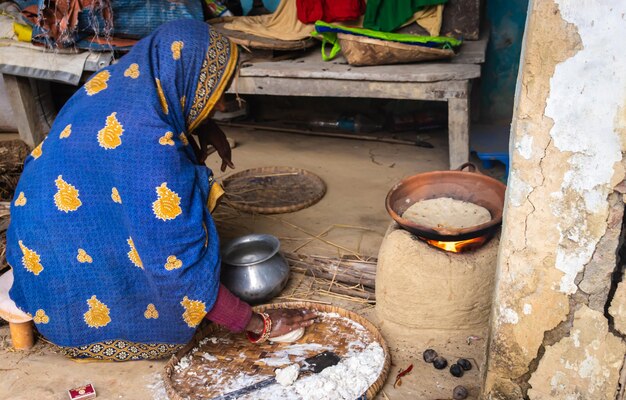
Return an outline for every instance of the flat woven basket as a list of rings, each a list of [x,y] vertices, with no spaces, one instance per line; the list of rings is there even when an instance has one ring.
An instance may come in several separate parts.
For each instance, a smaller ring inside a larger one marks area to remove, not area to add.
[[[223,183],[227,201],[235,208],[245,212],[263,214],[275,214],[292,212],[306,208],[318,202],[326,194],[326,185],[320,177],[303,169],[288,167],[264,167],[246,170],[229,176],[224,179]]]
[[[275,366],[259,363],[259,359],[267,359],[291,345],[302,345],[308,343],[320,344],[330,346],[340,355],[348,349],[345,336],[349,333],[349,329],[334,326],[332,335],[323,321],[307,328],[307,332],[303,338],[293,344],[283,344],[267,342],[257,345],[250,343],[243,334],[232,334],[214,324],[206,324],[199,329],[190,343],[173,355],[165,367],[162,373],[165,388],[170,400],[180,400],[197,397],[210,398],[220,393],[203,393],[195,396],[191,393],[183,393],[177,390],[174,380],[177,365],[184,356],[193,357],[192,350],[199,346],[210,346],[211,354],[217,354],[217,359],[213,363],[221,363],[232,372],[224,371],[221,375],[222,379],[218,382],[222,382],[228,378],[234,378],[240,373],[270,377],[274,376]],[[371,384],[365,393],[367,399],[373,399],[383,386],[387,378],[391,364],[391,357],[385,340],[375,326],[366,319],[350,311],[333,306],[306,302],[284,302],[255,307],[256,311],[285,308],[290,309],[301,308],[310,309],[325,313],[336,313],[341,317],[345,317],[363,326],[370,342],[378,342],[383,349],[385,358],[383,366],[375,382]],[[224,344],[212,344],[207,339],[205,345],[201,344],[202,339],[216,337],[228,342]],[[304,356],[311,356],[321,350],[313,350]],[[209,383],[204,383],[202,387],[206,392]],[[206,363],[212,365],[210,361]],[[246,357],[242,358],[243,353]]]
[[[339,40],[343,54],[349,64],[357,66],[364,66],[407,63],[412,63],[416,62],[450,58],[454,56],[454,51],[449,49],[440,49],[376,39],[355,35],[338,33],[337,36]]]

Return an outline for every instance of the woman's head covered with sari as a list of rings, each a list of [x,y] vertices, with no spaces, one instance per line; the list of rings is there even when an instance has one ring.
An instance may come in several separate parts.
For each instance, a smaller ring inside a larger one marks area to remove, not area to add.
[[[131,343],[175,346],[187,342],[206,313],[214,303],[219,285],[219,241],[207,204],[213,181],[212,172],[203,165],[198,165],[188,136],[209,114],[226,89],[237,65],[237,49],[231,42],[200,21],[186,20],[166,24],[136,44],[132,50],[115,64],[98,72],[68,101],[57,117],[47,138],[27,159],[11,210],[12,220],[7,236],[7,259],[14,270],[15,281],[9,295],[22,310],[33,315],[39,331],[52,342],[71,350],[74,356],[97,357],[96,350],[112,352],[112,358],[158,358],[167,346],[140,357],[104,344],[122,338]]]
[[[132,62],[124,72],[124,76],[132,76],[145,68],[146,84],[154,83],[155,92],[150,102],[155,106],[154,99],[161,107],[161,116],[179,131],[193,131],[209,114],[226,89],[230,79],[235,72],[237,61],[237,47],[226,38],[209,28],[207,24],[192,20],[185,20],[163,25],[152,34],[149,39],[141,42],[124,58]]]

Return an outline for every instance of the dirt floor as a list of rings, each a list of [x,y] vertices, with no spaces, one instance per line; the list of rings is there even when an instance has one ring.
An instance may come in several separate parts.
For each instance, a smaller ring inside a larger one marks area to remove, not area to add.
[[[215,216],[223,240],[251,232],[272,233],[280,238],[284,249],[305,254],[334,256],[352,254],[375,256],[390,219],[384,208],[384,199],[389,189],[402,177],[421,172],[448,168],[447,141],[445,133],[432,134],[427,139],[436,147],[432,149],[372,142],[312,137],[263,131],[249,131],[241,129],[228,129],[227,134],[238,142],[232,157],[238,171],[246,168],[278,165],[304,168],[317,174],[327,183],[327,193],[319,203],[307,209],[293,213],[270,216],[255,216],[232,212],[221,212]],[[0,326],[0,399],[67,399],[67,389],[89,383],[95,384],[99,399],[167,399],[159,375],[165,362],[93,363],[76,363],[56,354],[54,347],[40,340],[30,352],[16,352],[11,349],[8,326]],[[356,311],[378,325],[388,342],[393,362],[387,383],[377,398],[387,400],[423,399],[430,400],[452,398],[452,389],[459,384],[465,384],[474,399],[479,390],[480,372],[476,367],[484,360],[485,332],[427,333],[417,336],[408,336],[377,321],[373,306],[366,303],[313,295],[317,299]],[[421,360],[422,350],[432,347],[451,362],[462,356],[476,360],[473,369],[462,378],[453,378],[447,370],[438,371]],[[294,276],[285,292],[296,293],[310,278]],[[414,364],[413,372],[404,378],[401,386],[393,388],[396,372]],[[214,154],[208,162],[220,178],[218,157]],[[467,338],[471,335],[481,338],[468,344]],[[502,177],[503,168],[489,172]]]

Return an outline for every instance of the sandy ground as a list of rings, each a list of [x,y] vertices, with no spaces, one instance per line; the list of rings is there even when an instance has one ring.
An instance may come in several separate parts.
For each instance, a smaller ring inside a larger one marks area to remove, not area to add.
[[[228,133],[238,144],[233,153],[233,159],[238,171],[246,168],[281,165],[305,168],[319,175],[327,183],[327,194],[318,204],[299,212],[268,217],[228,213],[217,215],[218,225],[223,239],[251,232],[272,233],[280,238],[284,249],[315,255],[338,255],[354,253],[375,256],[390,219],[384,208],[384,199],[389,189],[402,177],[421,172],[447,168],[446,133],[430,135],[429,141],[435,145],[434,149],[370,142],[323,138],[236,129],[229,129]],[[55,353],[54,347],[40,340],[30,352],[16,352],[11,349],[8,326],[0,326],[0,399],[67,399],[67,389],[89,383],[95,384],[99,399],[167,399],[159,375],[165,361],[117,363],[76,363]],[[479,365],[484,359],[484,339],[468,345],[466,339],[469,334],[484,337],[484,332],[434,333],[409,336],[378,322],[372,306],[326,298],[334,304],[359,312],[379,326],[390,347],[393,363],[387,384],[377,398],[388,400],[421,399],[449,399],[454,385],[465,384],[474,397],[480,387],[479,371],[475,368],[462,378],[453,378],[446,370],[438,371],[421,360],[421,352],[430,346],[452,361],[461,356],[475,359]],[[403,379],[403,385],[393,389],[393,379],[400,369],[405,368],[414,363],[414,371]],[[218,161],[215,155],[209,159],[209,166],[215,169],[219,179]],[[325,242],[310,238],[326,231]],[[299,283],[292,280],[291,289]],[[502,175],[501,168],[494,173]]]
[[[306,169],[320,176],[327,184],[327,192],[324,198],[312,207],[294,213],[271,216],[256,216],[243,214],[237,218],[229,219],[219,226],[221,237],[225,239],[249,232],[270,232],[280,237],[284,249],[293,250],[309,240],[309,235],[287,224],[294,225],[316,235],[336,225],[366,228],[366,230],[337,226],[325,236],[326,240],[364,255],[377,255],[379,245],[390,221],[384,205],[385,197],[390,188],[401,178],[417,173],[437,169],[447,169],[447,142],[445,134],[431,136],[430,141],[435,145],[435,149],[352,140],[312,137],[263,131],[248,131],[231,129],[228,134],[238,142],[232,158],[238,171],[247,168],[269,166],[292,166]],[[306,254],[318,254],[337,255],[337,249],[319,241],[314,241],[299,250]],[[215,172],[218,179],[231,173],[222,174],[219,170],[219,159],[213,157],[208,164]]]

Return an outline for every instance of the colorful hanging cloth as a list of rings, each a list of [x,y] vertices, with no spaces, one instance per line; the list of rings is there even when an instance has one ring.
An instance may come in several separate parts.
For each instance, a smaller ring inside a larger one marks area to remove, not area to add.
[[[302,22],[306,24],[314,23],[319,20],[326,22],[351,21],[359,19],[365,13],[365,0],[297,0],[298,19]]]
[[[363,26],[367,29],[384,32],[391,32],[397,29],[407,22],[417,11],[424,7],[445,3],[448,0],[368,0],[366,8]]]
[[[312,25],[303,24],[297,17],[297,13],[296,0],[281,0],[277,10],[272,14],[243,17],[234,17],[232,21],[225,24],[224,28],[251,34],[255,36],[279,40],[290,41],[295,41],[309,38],[314,26]]]
[[[132,0],[16,0],[24,16],[33,27],[33,41],[54,48],[73,47],[96,50],[128,50],[140,39],[148,35],[159,26],[170,21],[187,18],[203,21],[202,2],[195,0],[152,0],[148,2]]]

